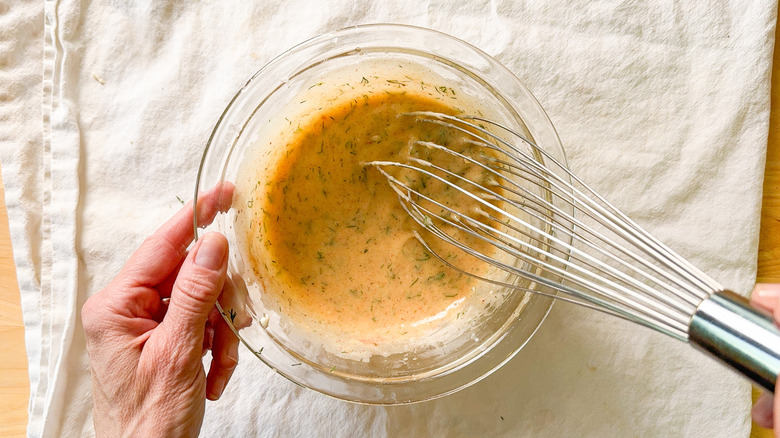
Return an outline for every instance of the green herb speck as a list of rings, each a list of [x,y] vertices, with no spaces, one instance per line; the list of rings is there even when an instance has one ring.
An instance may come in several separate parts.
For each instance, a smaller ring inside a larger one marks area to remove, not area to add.
[[[443,279],[445,275],[444,271],[440,272],[434,276],[432,276],[428,277],[427,281],[431,282],[435,281],[439,281]]]

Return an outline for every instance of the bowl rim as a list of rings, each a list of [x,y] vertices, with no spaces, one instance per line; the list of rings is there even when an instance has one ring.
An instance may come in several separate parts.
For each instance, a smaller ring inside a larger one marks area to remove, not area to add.
[[[489,67],[499,69],[505,78],[510,79],[525,92],[538,113],[540,119],[533,122],[547,124],[544,128],[552,134],[551,147],[555,148],[556,157],[565,167],[567,163],[566,155],[556,130],[546,113],[534,96],[516,76],[497,60],[478,48],[458,38],[436,30],[405,24],[383,23],[375,23],[351,26],[310,38],[286,50],[275,57],[254,73],[234,95],[218,118],[207,141],[198,169],[193,200],[193,226],[196,240],[200,237],[201,229],[198,223],[197,202],[204,170],[211,149],[232,115],[239,101],[255,83],[256,79],[274,66],[297,53],[313,46],[326,43],[341,36],[355,32],[367,33],[401,31],[409,33],[420,33],[441,39],[468,49],[491,63]],[[535,327],[531,330],[526,338],[501,357],[493,360],[493,364],[490,368],[464,383],[413,399],[404,399],[370,400],[347,396],[303,383],[294,374],[271,362],[259,352],[241,335],[218,302],[216,306],[230,328],[247,348],[266,365],[287,379],[297,384],[338,399],[359,403],[384,405],[413,403],[442,397],[477,383],[485,378],[501,367],[518,353],[536,333],[549,314],[554,302],[552,298],[537,296],[538,301],[547,301],[546,308]],[[445,375],[453,374],[483,357],[486,353],[481,353]],[[239,131],[235,133],[237,139],[252,116],[250,116]],[[504,339],[497,339],[489,346],[488,351]],[[360,386],[366,382],[351,380]],[[268,97],[276,90],[266,90]],[[462,63],[462,59],[449,61]],[[431,381],[441,377],[436,375]]]

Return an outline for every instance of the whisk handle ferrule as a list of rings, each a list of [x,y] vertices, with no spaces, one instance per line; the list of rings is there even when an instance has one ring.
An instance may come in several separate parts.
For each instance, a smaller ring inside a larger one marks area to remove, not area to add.
[[[780,371],[780,331],[770,316],[751,307],[746,299],[730,291],[722,291],[714,294],[701,303],[691,320],[689,328],[689,339],[692,344],[704,350],[741,373],[758,385],[774,393],[777,376]]]

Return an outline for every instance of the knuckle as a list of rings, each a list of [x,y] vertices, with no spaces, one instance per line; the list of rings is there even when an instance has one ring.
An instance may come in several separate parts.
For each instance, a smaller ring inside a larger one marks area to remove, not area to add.
[[[157,230],[155,233],[145,239],[144,244],[150,246],[160,253],[183,255],[186,251],[187,245],[173,241],[167,233]]]
[[[217,291],[219,284],[219,276],[209,271],[197,269],[190,275],[177,279],[175,289],[179,296],[178,304],[185,307],[185,310],[199,311],[205,306],[211,306],[216,299]]]
[[[217,276],[209,272],[200,272],[200,270],[196,270],[196,271],[184,278],[179,278],[177,282],[179,291],[180,292],[189,296],[193,299],[205,301],[208,295],[203,292],[210,292],[216,289],[218,280]]]

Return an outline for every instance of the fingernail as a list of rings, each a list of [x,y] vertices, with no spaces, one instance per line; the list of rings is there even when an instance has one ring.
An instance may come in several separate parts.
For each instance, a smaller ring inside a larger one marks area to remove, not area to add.
[[[227,358],[233,363],[237,364],[238,362],[238,342],[232,342],[234,343],[230,343],[227,349],[226,354]]]
[[[211,393],[209,398],[212,400],[216,400],[219,399],[224,391],[227,381],[226,377],[220,376],[215,379],[213,384]]]
[[[195,264],[211,270],[218,270],[221,268],[225,258],[227,249],[224,240],[220,235],[213,233],[209,233],[204,236],[195,256]]]
[[[780,285],[772,283],[760,283],[756,284],[752,293],[758,298],[765,299],[777,299],[780,295]]]

